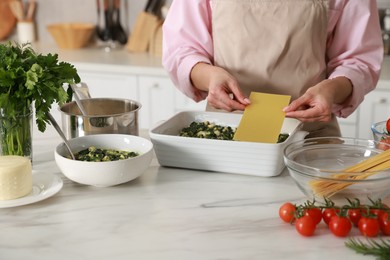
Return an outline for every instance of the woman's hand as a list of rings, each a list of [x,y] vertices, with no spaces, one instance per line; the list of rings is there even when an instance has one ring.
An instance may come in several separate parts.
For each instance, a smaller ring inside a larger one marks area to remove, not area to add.
[[[193,68],[191,72],[191,81],[195,87],[201,90],[208,91],[208,103],[213,107],[218,109],[222,109],[228,111],[240,110],[244,110],[246,106],[250,103],[249,99],[242,93],[235,78],[225,70],[219,67],[204,63],[197,63]]]
[[[308,89],[302,96],[295,100],[288,106],[284,110],[286,117],[295,118],[303,122],[327,122],[331,120],[332,114],[332,109],[334,104],[341,104],[352,94],[352,85],[348,78],[342,77],[332,79],[327,79]]]

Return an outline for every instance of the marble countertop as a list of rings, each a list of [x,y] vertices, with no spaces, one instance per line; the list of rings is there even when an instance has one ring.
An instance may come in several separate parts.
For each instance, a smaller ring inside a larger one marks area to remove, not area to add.
[[[33,44],[35,50],[40,53],[58,53],[59,59],[71,63],[78,69],[85,69],[92,70],[96,72],[111,73],[116,73],[135,74],[168,76],[161,63],[161,58],[153,55],[147,52],[131,53],[124,47],[120,46],[107,52],[103,47],[97,46],[92,46],[87,48],[75,49],[61,49],[52,44],[38,42]]]
[[[322,222],[318,228],[315,236],[308,238],[300,236],[293,227],[281,221],[278,216],[278,209],[283,202],[303,203],[305,199],[286,172],[276,177],[268,178],[160,167],[155,157],[146,172],[137,179],[122,185],[106,188],[98,188],[76,184],[64,177],[56,166],[53,153],[54,149],[61,141],[50,125],[44,134],[34,130],[33,170],[59,176],[64,180],[64,187],[54,196],[42,201],[23,206],[0,209],[0,259],[44,260],[49,259],[156,259],[163,260],[184,259],[188,260],[227,259],[301,259],[375,259],[372,257],[359,255],[344,246],[345,239],[337,238],[330,233]],[[147,136],[147,131],[142,131],[142,136]],[[358,236],[357,232],[351,234]]]

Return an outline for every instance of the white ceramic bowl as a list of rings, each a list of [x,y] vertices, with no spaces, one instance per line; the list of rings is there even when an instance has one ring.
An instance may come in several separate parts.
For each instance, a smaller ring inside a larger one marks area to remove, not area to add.
[[[92,146],[99,148],[132,151],[140,153],[138,156],[122,160],[105,162],[92,162],[73,160],[68,158],[69,154],[64,143],[59,144],[55,150],[55,160],[58,167],[65,176],[71,180],[81,184],[90,185],[100,187],[106,187],[121,184],[132,180],[140,176],[150,165],[153,155],[153,144],[148,140],[139,136],[115,134],[102,134],[98,135],[92,135],[79,137],[69,140],[70,146],[74,153],[78,152]]]

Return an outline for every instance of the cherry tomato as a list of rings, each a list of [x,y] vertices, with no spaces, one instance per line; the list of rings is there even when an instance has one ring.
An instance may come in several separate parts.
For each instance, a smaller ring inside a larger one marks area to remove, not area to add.
[[[322,217],[324,221],[328,226],[329,224],[329,223],[332,217],[337,215],[340,211],[339,209],[333,208],[327,208],[325,209],[324,209],[322,213]]]
[[[388,212],[383,212],[378,218],[380,229],[383,235],[389,236],[390,234],[390,220],[389,218],[390,216]]]
[[[311,217],[314,221],[316,225],[321,222],[322,218],[322,210],[318,208],[308,208],[307,210],[306,208],[304,215],[307,216]]]
[[[329,223],[329,228],[331,232],[335,235],[339,237],[346,237],[349,233],[352,228],[352,224],[350,220],[346,217],[336,215],[332,217]]]
[[[382,208],[375,209],[373,208],[369,210],[370,214],[377,216],[379,220],[380,215],[386,212],[386,209],[389,209],[389,206],[384,203],[380,203],[375,206],[381,207]]]
[[[371,209],[369,210],[370,214],[371,214],[378,217],[385,212],[381,209]]]
[[[347,213],[348,217],[353,224],[357,227],[360,219],[362,215],[361,210],[362,209],[348,209]]]
[[[289,202],[285,202],[279,209],[279,215],[281,219],[285,222],[290,223],[292,223],[295,219],[294,212],[295,214],[296,209],[295,205]]]
[[[361,234],[368,237],[375,237],[379,234],[380,228],[379,223],[377,218],[373,217],[361,217],[360,221],[359,219],[358,227],[359,229]]]
[[[381,140],[380,141],[377,146],[377,148],[382,150],[384,151],[389,149],[390,148],[389,144],[390,146],[390,137],[385,137]]]
[[[314,234],[316,227],[315,221],[309,216],[306,215],[302,217],[297,219],[295,225],[296,229],[298,232],[300,234],[304,236],[311,236]]]
[[[386,123],[386,129],[389,134],[390,132],[390,118],[389,118]]]

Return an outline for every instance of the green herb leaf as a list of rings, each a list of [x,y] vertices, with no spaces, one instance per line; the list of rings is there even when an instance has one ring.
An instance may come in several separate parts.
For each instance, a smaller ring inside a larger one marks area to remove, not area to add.
[[[381,260],[390,259],[390,241],[381,239],[377,241],[377,240],[367,238],[367,243],[363,243],[361,240],[357,239],[350,238],[345,243],[345,245],[349,248],[350,248],[356,252],[365,255],[371,255],[376,256]]]
[[[5,44],[0,44],[0,106],[1,112],[9,117],[13,117],[28,110],[31,104],[35,103],[36,122],[39,130],[44,133],[48,121],[46,114],[54,103],[61,105],[68,101],[72,98],[69,84],[80,83],[80,78],[74,66],[65,62],[58,62],[58,54],[50,54],[44,55],[35,53],[30,44],[17,45],[10,42]]]

